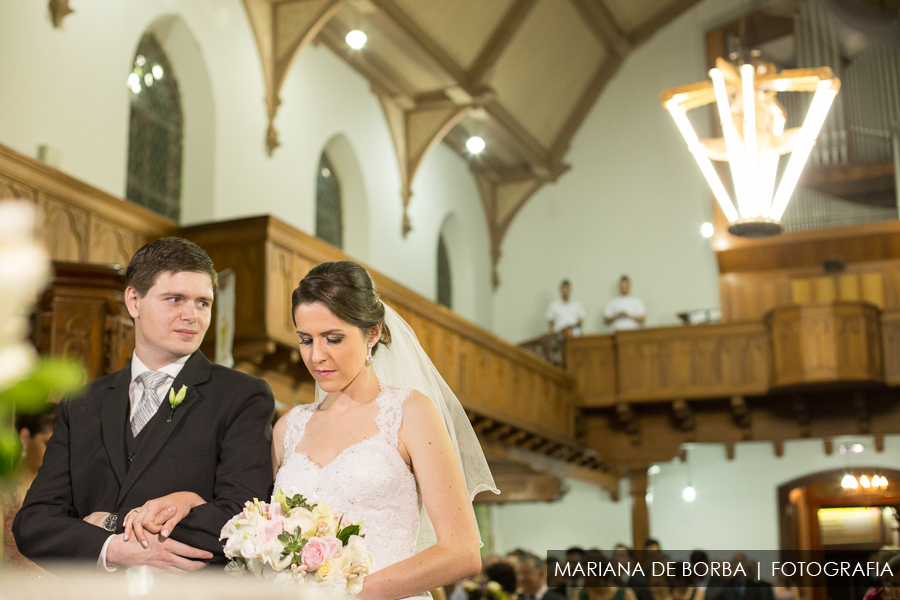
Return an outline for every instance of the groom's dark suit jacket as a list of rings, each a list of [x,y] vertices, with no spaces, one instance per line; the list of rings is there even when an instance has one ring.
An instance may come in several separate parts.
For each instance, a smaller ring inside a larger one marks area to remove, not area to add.
[[[40,469],[12,526],[20,553],[39,563],[62,560],[96,561],[110,533],[81,519],[96,511],[119,513],[119,534],[125,513],[149,500],[182,490],[196,493],[208,503],[193,509],[174,529],[170,538],[213,553],[219,561],[224,561],[223,544],[217,539],[225,522],[242,509],[244,501],[268,497],[273,480],[270,454],[271,430],[274,402],[270,387],[264,381],[209,362],[199,350],[188,359],[172,386],[177,391],[188,385],[188,392],[168,423],[171,408],[166,399],[136,439],[128,431],[130,366],[94,381],[78,399],[60,402],[57,421]]]

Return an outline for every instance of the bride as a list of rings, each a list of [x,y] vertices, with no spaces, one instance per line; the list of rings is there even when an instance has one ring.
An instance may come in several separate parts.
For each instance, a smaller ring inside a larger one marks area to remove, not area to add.
[[[479,535],[471,504],[475,494],[487,490],[498,493],[479,444],[460,403],[425,354],[408,324],[379,299],[373,280],[364,268],[350,261],[324,263],[309,271],[292,295],[292,314],[297,331],[301,357],[318,385],[315,403],[297,406],[276,422],[271,449],[276,490],[322,502],[345,514],[349,522],[363,521],[363,532],[375,563],[371,574],[365,578],[361,600],[391,600],[419,595],[436,588],[474,575],[480,571]],[[155,523],[133,524],[153,531]]]

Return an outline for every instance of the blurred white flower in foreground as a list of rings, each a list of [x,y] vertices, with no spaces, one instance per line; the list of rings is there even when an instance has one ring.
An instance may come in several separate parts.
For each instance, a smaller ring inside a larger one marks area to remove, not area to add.
[[[35,210],[32,203],[19,200],[0,200],[0,390],[5,389],[20,379],[32,369],[37,359],[37,353],[27,339],[29,313],[38,293],[45,287],[50,275],[49,259],[45,251],[34,239],[35,223]]]

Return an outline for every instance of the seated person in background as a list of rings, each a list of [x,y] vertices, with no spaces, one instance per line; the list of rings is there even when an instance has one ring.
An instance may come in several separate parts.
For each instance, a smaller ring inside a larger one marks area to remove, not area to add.
[[[582,333],[582,323],[586,313],[581,301],[570,299],[571,286],[569,280],[562,280],[560,287],[560,298],[552,301],[547,310],[546,317],[551,333],[565,333],[572,337],[579,337]]]
[[[500,562],[489,566],[484,569],[484,573],[486,581],[493,581],[499,583],[507,598],[515,598],[518,585],[517,577],[515,567],[506,561]]]
[[[547,582],[547,566],[545,560],[531,554],[519,557],[519,584],[521,591],[520,600],[565,600],[565,595],[555,590],[548,589]]]
[[[635,297],[630,295],[630,280],[627,275],[621,275],[619,282],[620,295],[611,299],[607,304],[603,313],[604,321],[610,328],[613,333],[619,331],[637,329],[645,322],[646,310],[642,301]]]
[[[3,515],[4,525],[4,560],[15,567],[44,572],[35,564],[21,555],[18,550],[11,530],[13,520],[20,507],[25,496],[41,466],[48,441],[53,434],[53,426],[56,420],[56,405],[48,402],[33,413],[21,413],[16,415],[15,425],[22,447],[22,453],[14,475],[15,487],[7,491],[0,500],[0,511]]]

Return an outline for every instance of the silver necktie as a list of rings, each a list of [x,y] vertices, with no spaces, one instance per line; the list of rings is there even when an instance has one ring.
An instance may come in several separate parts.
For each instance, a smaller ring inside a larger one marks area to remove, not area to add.
[[[143,384],[143,394],[138,402],[130,423],[133,436],[137,436],[142,429],[157,411],[161,403],[161,399],[157,393],[158,388],[166,382],[170,376],[166,373],[158,371],[148,371],[141,374],[137,379]]]

